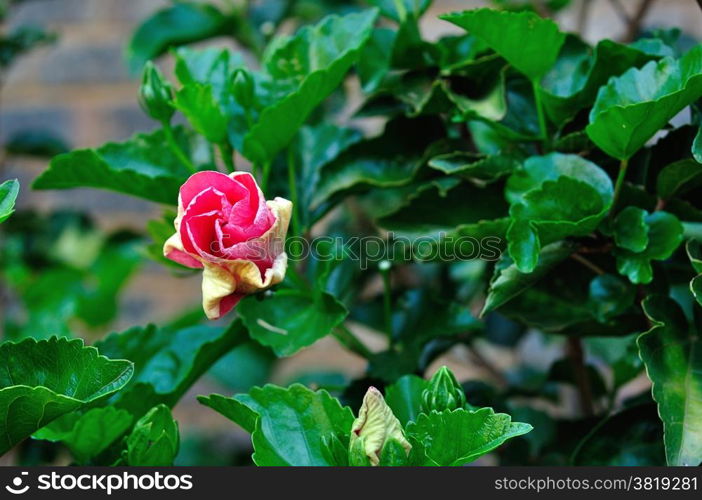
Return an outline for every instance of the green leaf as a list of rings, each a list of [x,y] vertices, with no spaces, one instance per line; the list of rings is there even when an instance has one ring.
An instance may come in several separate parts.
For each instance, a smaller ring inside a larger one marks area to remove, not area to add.
[[[530,273],[521,272],[511,259],[504,257],[498,263],[495,268],[495,273],[491,281],[487,297],[481,315],[485,314],[502,306],[532,286],[544,277],[557,265],[573,253],[574,247],[569,243],[562,241],[545,246],[540,252],[537,264]]]
[[[637,340],[640,356],[646,367],[647,374],[652,383],[652,395],[658,406],[658,413],[664,425],[664,437],[667,465],[679,466],[683,465],[696,466],[702,464],[702,374],[702,353],[698,333],[689,327],[681,308],[670,298],[654,295],[646,298],[642,304],[645,313],[653,325],[651,329],[643,333]]]
[[[385,187],[405,185],[410,182],[424,162],[424,153],[432,141],[437,138],[440,126],[434,118],[419,118],[413,120],[399,119],[388,122],[384,131],[380,136],[358,142],[353,145],[331,162],[326,164],[320,171],[320,179],[312,200],[312,206],[317,207],[334,194],[361,185]]]
[[[217,394],[212,394],[209,396],[198,396],[198,401],[202,404],[209,407],[235,423],[247,432],[252,434],[256,428],[259,413],[240,400],[246,395],[237,395],[233,397],[227,397]],[[252,391],[260,390],[259,386],[252,389]]]
[[[686,253],[694,270],[699,274],[690,281],[689,287],[692,294],[698,304],[702,305],[702,247],[698,241],[690,240],[686,244]]]
[[[127,56],[130,67],[134,72],[138,71],[146,61],[159,56],[174,46],[183,45],[225,34],[229,27],[228,19],[214,5],[202,3],[184,1],[175,3],[158,11],[141,24],[134,33],[127,48]]]
[[[538,232],[532,224],[526,219],[517,219],[511,223],[506,234],[508,241],[508,251],[517,268],[525,272],[529,272],[535,269],[538,263],[539,256],[541,249],[541,244]]]
[[[408,17],[417,19],[423,15],[431,5],[434,0],[400,0],[399,2],[394,0],[368,0],[370,4],[378,7],[383,16],[385,16],[399,23]]]
[[[591,281],[589,289],[589,297],[593,312],[598,319],[603,322],[622,313],[633,305],[636,294],[636,289],[629,283],[616,276],[608,274],[597,276]]]
[[[405,467],[409,465],[409,459],[408,454],[404,447],[396,439],[392,438],[386,441],[382,449],[378,466],[383,467]]]
[[[588,152],[594,148],[586,133],[582,130],[565,135],[554,141],[553,147],[554,151],[565,153],[582,154],[584,152]]]
[[[208,397],[199,396],[198,400],[203,404],[223,413],[227,418],[236,418],[235,422],[250,430],[251,415],[255,415],[255,427],[252,434],[252,440],[254,448],[253,461],[260,466],[316,466],[335,465],[329,461],[328,454],[323,452],[323,439],[334,436],[342,438],[342,442],[347,448],[348,438],[354,418],[350,409],[342,405],[325,391],[312,391],[299,384],[284,388],[268,384],[262,388],[254,388],[247,394],[241,394],[229,399],[215,394]],[[241,406],[248,409],[249,413],[245,419],[241,420]]]
[[[100,399],[122,388],[131,378],[134,368],[130,361],[109,359],[92,347],[85,347],[82,340],[53,337],[49,340],[39,341],[26,339],[18,343],[6,342],[0,345],[0,363],[4,368],[0,374],[0,453],[4,453],[37,430],[59,417]]]
[[[637,207],[630,206],[625,208],[618,214],[614,221],[613,228],[615,241],[618,247],[637,253],[643,251],[647,246],[649,242],[648,235],[648,226],[646,220],[647,212]]]
[[[163,257],[163,248],[165,243],[173,234],[174,229],[173,222],[176,217],[176,210],[165,210],[160,218],[149,220],[146,225],[146,230],[151,240],[146,249],[149,258],[165,266],[183,271],[188,268],[171,260]]]
[[[686,252],[692,266],[697,273],[702,273],[702,245],[700,242],[693,240],[689,240],[686,244]]]
[[[421,411],[422,393],[428,384],[427,381],[415,375],[405,375],[397,380],[395,383],[387,387],[385,391],[385,400],[392,410],[404,428],[410,422],[416,421]]]
[[[392,50],[388,49],[393,46],[398,32],[388,28],[374,28],[369,39],[362,49],[357,65],[357,69],[364,93],[369,93],[375,91],[381,84],[386,75],[390,69],[392,57]]]
[[[506,195],[507,199],[512,203],[523,201],[526,194],[531,191],[538,189],[545,181],[555,181],[562,177],[568,177],[589,185],[598,193],[604,204],[610,203],[613,195],[613,186],[610,178],[602,169],[595,164],[575,155],[552,153],[545,156],[534,156],[527,159],[522,170],[516,171],[508,180]]]
[[[460,179],[453,177],[448,176],[428,181],[419,180],[413,181],[408,184],[401,186],[378,189],[372,189],[358,198],[364,210],[374,219],[378,219],[391,214],[398,212],[408,206],[424,192],[430,190],[437,190],[440,196],[446,196],[448,190],[460,184]]]
[[[47,338],[52,335],[71,336],[69,325],[78,319],[90,326],[101,326],[113,319],[117,311],[117,296],[142,261],[140,254],[142,241],[124,233],[109,236],[106,240],[104,235],[88,227],[81,226],[81,219],[67,218],[65,213],[49,220],[42,218],[33,220],[34,227],[24,234],[22,238],[25,242],[31,241],[31,256],[22,249],[24,264],[18,264],[28,272],[39,262],[46,262],[46,255],[50,255],[56,265],[44,268],[34,276],[20,278],[22,282],[17,289],[24,305],[20,312],[22,318],[11,338],[17,339],[29,336],[36,338]],[[62,219],[59,227],[51,225]]]
[[[213,88],[211,84],[190,83],[177,91],[173,103],[174,107],[183,113],[196,131],[206,137],[208,141],[216,144],[220,143],[226,138],[227,130],[227,118],[223,113],[213,95]]]
[[[273,351],[250,338],[248,341],[239,345],[216,362],[207,373],[208,377],[215,379],[217,383],[233,393],[246,392],[253,386],[264,384],[271,378],[277,359]]]
[[[654,403],[627,408],[602,420],[581,441],[574,452],[571,460],[572,465],[581,466],[661,466],[665,460],[661,426]]]
[[[576,36],[568,35],[555,64],[542,80],[540,89],[541,99],[546,113],[553,122],[558,124],[566,122],[573,118],[580,110],[593,104],[598,90],[611,76],[618,76],[630,68],[639,67],[653,58],[638,49],[608,40],[601,40],[593,50]]]
[[[606,86],[601,88],[590,114],[590,122],[586,130],[592,141],[609,155],[620,160],[627,160],[647,142],[656,132],[662,128],[681,110],[702,96],[702,46],[697,46],[678,60],[667,57],[658,62],[651,61],[640,69],[632,68],[620,76],[609,80]]]
[[[278,356],[289,356],[301,349],[312,344],[329,333],[344,320],[347,314],[347,309],[330,294],[322,293],[315,297],[311,297],[305,293],[298,290],[287,289],[274,292],[272,296],[263,298],[256,296],[245,297],[237,307],[237,311],[252,338],[264,345],[271,347]]]
[[[499,130],[504,130],[504,126],[509,124],[511,116],[518,107],[513,99],[505,78],[505,72],[501,67],[494,79],[476,93],[467,94],[457,91],[462,85],[471,88],[475,83],[470,78],[464,79],[457,77],[451,78],[447,81],[439,82],[440,88],[448,100],[449,112],[453,106],[453,112],[459,112],[461,116],[467,119],[475,118],[483,121]],[[494,64],[504,64],[502,59],[496,58]],[[487,66],[493,62],[488,60]]]
[[[30,25],[21,25],[4,30],[0,43],[0,69],[4,72],[20,57],[25,54],[40,46],[54,43],[57,37],[55,33],[44,31],[42,28]],[[0,16],[4,18],[10,6],[8,3],[2,6],[3,11]]]
[[[529,452],[528,456],[535,458],[544,455],[543,451],[556,440],[557,426],[557,421],[548,413],[530,406],[519,406],[508,403],[509,413],[514,419],[530,422],[533,427],[532,431],[521,437],[520,441],[522,440],[527,443]],[[515,446],[507,451],[505,455],[509,455],[511,451],[518,452],[518,446]],[[524,460],[521,456],[519,460]]]
[[[181,47],[175,51],[176,60],[175,65],[175,73],[180,83],[186,86],[194,84],[207,85],[211,86],[212,99],[220,104],[226,104],[227,98],[231,97],[232,84],[231,80],[233,68],[243,66],[243,61],[239,53],[233,53],[226,49],[213,47],[198,50],[185,47]]]
[[[480,188],[467,181],[456,185],[442,186],[447,189],[426,189],[409,196],[408,204],[376,221],[381,227],[394,232],[396,236],[405,236],[409,238],[428,236],[440,240],[442,235],[456,239],[463,237],[468,238],[501,237],[507,229],[507,206],[501,195],[502,190],[492,185],[485,188]],[[469,198],[472,203],[464,203]]]
[[[3,182],[0,186],[0,223],[6,220],[13,213],[16,200],[19,193],[20,184],[17,179],[12,179]]]
[[[175,330],[168,328],[157,329],[153,324],[144,328],[136,327],[121,333],[114,333],[95,344],[100,350],[110,356],[130,358],[134,363],[134,377],[128,387],[119,395],[114,403],[119,407],[127,409],[136,417],[140,417],[157,404],[163,403],[170,407],[174,406],[187,390],[222,356],[240,343],[246,340],[246,333],[240,321],[234,321],[228,328],[205,326],[194,326]]]
[[[700,127],[697,132],[693,141],[692,148],[692,153],[694,158],[698,163],[702,163],[702,127]]]
[[[120,241],[114,238],[107,241],[100,250],[99,254],[88,270],[87,276],[83,279],[84,283],[82,292],[78,297],[75,314],[89,326],[101,326],[114,319],[118,312],[118,298],[121,291],[141,264],[142,239],[135,239]]]
[[[419,415],[416,422],[411,422],[407,427],[408,437],[415,439],[421,444],[432,465],[445,466],[460,466],[471,462],[495,449],[510,439],[532,431],[532,426],[525,423],[512,422],[509,414],[495,413],[492,408],[482,408],[475,411],[469,411],[462,409]]]
[[[699,305],[702,305],[702,276],[698,275],[690,281],[689,287],[692,294]]]
[[[696,161],[691,159],[683,159],[670,164],[664,167],[657,176],[657,192],[662,199],[667,200],[673,197],[682,195],[702,185],[702,165]]]
[[[635,252],[622,248],[616,248],[615,253],[617,260],[617,268],[620,273],[628,277],[632,283],[649,283],[653,278],[653,271],[651,265],[651,260],[664,260],[670,257],[682,242],[683,238],[683,227],[679,220],[672,214],[662,211],[657,211],[653,213],[645,215],[644,221],[647,234],[647,243],[644,249],[639,252]],[[631,239],[626,240],[629,244],[642,242],[640,228],[636,240]],[[631,207],[625,212],[632,213],[641,209]]]
[[[558,26],[551,20],[542,18],[532,12],[523,12],[519,13],[486,9],[473,10],[442,15],[440,18],[448,21],[462,28],[483,41],[532,81],[539,79],[552,67],[565,40],[565,35],[559,31]]]
[[[123,143],[108,143],[96,149],[76,150],[53,158],[48,169],[43,172],[34,182],[33,189],[67,189],[81,187],[90,187],[115,191],[157,202],[173,205],[177,204],[179,189],[190,173],[168,147],[162,130],[147,134],[138,134]],[[196,142],[197,139],[182,128],[178,127],[174,131],[177,143],[188,157],[202,156],[203,152]],[[207,164],[211,161],[208,154],[197,162]]]
[[[70,149],[64,139],[56,133],[45,129],[24,129],[12,134],[7,140],[5,147],[7,152],[13,155],[26,156],[31,156],[39,158],[49,158],[59,154],[67,152]]]
[[[607,213],[613,199],[613,189],[610,177],[596,165],[578,156],[553,153],[542,157],[531,157],[525,162],[523,170],[515,172],[508,180],[506,197],[511,201],[510,213],[513,223],[507,233],[509,254],[522,272],[531,272],[536,267],[539,248],[569,236],[584,236],[592,232]]]
[[[129,412],[111,407],[90,409],[82,415],[75,413],[68,414],[56,420],[34,433],[32,438],[64,443],[69,449],[77,462],[85,465],[104,451],[130,428],[133,418]]]
[[[672,45],[672,40],[667,40],[665,41],[659,38],[640,38],[629,44],[629,47],[634,48],[643,52],[654,56],[663,57],[669,56],[674,57],[678,55],[678,51]],[[661,30],[656,30],[650,35],[659,36]]]
[[[483,324],[476,319],[465,305],[455,302],[438,299],[426,289],[415,289],[405,293],[396,300],[392,316],[392,345],[388,350],[375,354],[369,361],[368,375],[392,382],[409,372],[424,370],[434,357],[439,355],[442,351],[427,352],[427,345],[433,341],[443,341],[444,349],[448,349],[454,343],[458,341],[457,335],[470,335],[482,330]],[[382,330],[384,326],[381,317],[358,318],[378,330]]]
[[[132,431],[126,440],[126,449],[124,455],[126,463],[130,466],[143,466],[156,467],[171,466],[178,452],[180,441],[178,423],[173,419],[170,409],[165,405],[161,404],[153,408],[136,423]]]
[[[430,167],[443,172],[448,175],[459,175],[470,180],[487,183],[493,182],[506,175],[510,174],[519,166],[519,162],[513,157],[502,155],[498,155],[490,156],[459,152],[453,152],[436,156],[430,159],[429,164]]]
[[[298,158],[296,165],[299,165],[297,184],[299,207],[312,207],[321,179],[321,172],[324,166],[331,162],[351,146],[361,140],[362,135],[355,129],[339,127],[330,123],[323,123],[313,127],[307,126],[301,128],[294,146],[295,146]],[[299,210],[303,224],[306,228],[313,222],[315,217],[311,210]]]
[[[266,56],[263,63],[271,77],[280,84],[290,82],[295,85],[294,90],[261,111],[258,120],[244,137],[243,154],[253,162],[262,165],[271,162],[277,153],[288,144],[313,110],[332,92],[338,87],[347,72],[357,59],[361,48],[369,38],[373,24],[377,16],[377,9],[342,16],[329,16],[313,27],[303,27],[296,35],[285,42],[276,46]]]

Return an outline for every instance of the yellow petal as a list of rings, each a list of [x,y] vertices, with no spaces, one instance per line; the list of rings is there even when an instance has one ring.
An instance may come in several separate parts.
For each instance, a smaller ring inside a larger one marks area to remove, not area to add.
[[[408,454],[411,449],[411,444],[405,439],[401,424],[385,401],[381,393],[374,387],[370,387],[365,396],[357,418],[352,425],[351,447],[357,439],[363,440],[364,450],[370,461],[371,465],[376,466],[380,461],[380,454],[386,442],[390,439],[394,439],[398,441]]]

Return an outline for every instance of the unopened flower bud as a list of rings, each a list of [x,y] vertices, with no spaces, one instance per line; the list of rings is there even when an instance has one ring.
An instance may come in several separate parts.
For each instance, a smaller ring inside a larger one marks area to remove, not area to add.
[[[151,61],[147,62],[143,72],[142,83],[139,90],[139,101],[142,108],[150,117],[161,122],[170,121],[175,111],[171,103],[173,95],[173,90],[171,84],[163,76],[156,66]]]
[[[174,459],[177,454],[179,446],[179,432],[177,422],[172,418],[171,413],[167,406],[161,404],[151,410],[137,422],[127,440],[126,463],[131,466],[167,466],[172,465]]]
[[[465,393],[453,374],[446,366],[442,366],[434,375],[429,382],[428,387],[422,392],[422,403],[421,408],[424,413],[429,413],[433,410],[440,412],[447,410],[453,410],[464,407],[466,403]]]
[[[232,92],[238,104],[244,108],[249,108],[253,106],[255,93],[255,82],[250,72],[245,68],[242,67],[235,69],[232,79]]]
[[[412,446],[405,438],[401,424],[385,401],[381,393],[374,387],[370,387],[364,397],[358,418],[353,422],[350,442],[349,455],[351,465],[367,465],[378,466],[384,449],[391,443],[394,448],[397,443],[408,456]]]

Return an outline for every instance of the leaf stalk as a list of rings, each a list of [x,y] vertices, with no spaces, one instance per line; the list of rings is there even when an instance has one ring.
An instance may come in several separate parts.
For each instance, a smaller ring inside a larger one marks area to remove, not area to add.
[[[176,141],[170,122],[165,119],[162,123],[163,130],[166,140],[169,147],[173,153],[184,166],[192,173],[196,173],[197,169],[187,156]]]

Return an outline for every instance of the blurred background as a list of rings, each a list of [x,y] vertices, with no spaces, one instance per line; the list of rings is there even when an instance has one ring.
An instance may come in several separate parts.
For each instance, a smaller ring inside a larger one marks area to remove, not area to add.
[[[77,250],[91,254],[97,270],[101,264],[97,256],[104,237],[129,239],[131,233],[143,233],[148,220],[160,217],[160,206],[105,191],[82,189],[66,191],[31,191],[31,181],[46,168],[49,155],[68,149],[93,147],[157,127],[140,109],[136,98],[140,75],[130,73],[123,53],[132,33],[144,19],[171,2],[164,0],[7,0],[0,3],[6,10],[2,28],[4,34],[14,33],[19,27],[36,26],[49,34],[41,45],[9,64],[13,47],[0,47],[0,144],[10,144],[0,154],[0,180],[17,177],[22,185],[17,209],[35,211],[34,216],[24,215],[45,236],[57,234],[56,241],[49,242],[53,251],[69,260]],[[68,277],[58,273],[34,285],[28,296],[52,303],[51,318],[35,316],[20,304],[28,299],[0,283],[0,319],[6,338],[18,335],[25,329],[49,329],[63,321],[75,333],[92,340],[135,325],[167,322],[190,311],[199,312],[201,275],[177,276],[162,265],[142,257],[140,250],[126,249],[107,286],[113,295],[103,300],[114,312],[94,321],[75,319],[75,304],[66,302]],[[572,0],[572,5],[555,16],[564,30],[579,30],[590,43],[605,38],[626,41],[633,21],[641,28],[677,27],[690,36],[702,36],[700,8],[694,0]],[[173,412],[185,430],[198,428],[197,435],[185,435],[182,463],[225,464],[232,458],[225,455],[233,440],[241,444],[242,456],[248,455],[248,434],[231,432],[231,423],[214,412],[202,410],[193,395],[211,392],[233,392],[231,387],[220,386],[216,376],[201,381]],[[261,372],[260,363],[251,367],[251,383],[270,377],[273,382],[287,383],[304,373],[314,371],[332,381],[362,375],[366,363],[338,346],[330,336],[293,357],[276,364],[271,375]],[[495,377],[488,366],[508,367],[514,359],[490,346],[483,352],[492,358],[487,364],[460,346],[436,363],[449,365],[460,380],[472,377]],[[425,37],[432,40],[458,29],[436,18],[440,13],[502,3],[476,0],[435,0],[422,25]],[[19,264],[10,266],[14,247],[8,244],[3,280],[11,285],[28,271]],[[522,349],[552,361],[562,350],[554,344],[553,351],[526,342]],[[26,153],[39,142],[46,149],[44,158]],[[87,274],[86,290],[106,294],[102,281],[93,287]],[[229,38],[207,42],[237,48]],[[369,345],[380,342],[369,333],[360,332]],[[207,457],[187,456],[203,449],[211,450]],[[208,447],[189,446],[199,440],[208,442]],[[226,363],[217,368],[226,379]],[[86,220],[74,212],[87,213],[92,220]],[[535,0],[536,8],[547,3]]]

